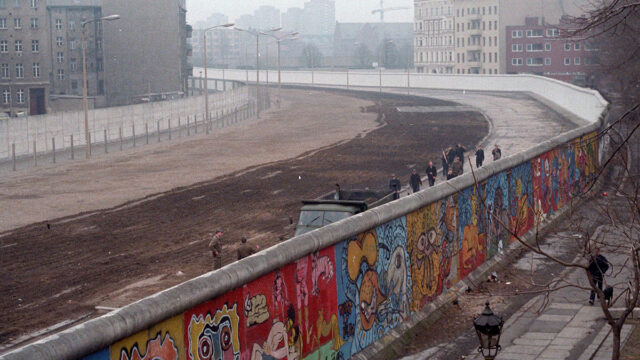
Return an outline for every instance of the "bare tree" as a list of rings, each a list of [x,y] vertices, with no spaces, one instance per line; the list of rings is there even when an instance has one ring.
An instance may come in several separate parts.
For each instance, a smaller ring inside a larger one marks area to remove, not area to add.
[[[522,232],[517,222],[512,224],[506,223],[492,212],[487,213],[492,223],[497,224],[511,235],[510,237],[532,252],[540,255],[566,268],[581,269],[585,275],[582,281],[571,281],[564,278],[558,278],[546,283],[538,283],[532,278],[530,282],[532,289],[527,293],[539,293],[544,295],[543,309],[548,303],[551,293],[570,287],[596,292],[600,306],[613,335],[613,345],[612,360],[620,359],[621,343],[621,330],[627,319],[634,309],[640,305],[640,182],[634,167],[630,163],[629,143],[634,137],[638,137],[637,130],[640,125],[640,105],[636,105],[611,124],[601,131],[598,137],[590,141],[599,141],[606,135],[611,136],[612,154],[605,159],[602,166],[590,182],[583,185],[583,189],[565,205],[569,207],[568,221],[572,230],[585,235],[573,238],[581,252],[577,258],[569,261],[561,259],[544,248],[539,231],[543,216],[539,208],[535,210],[535,222],[532,239],[528,241],[521,236]],[[585,230],[585,223],[594,219],[577,217],[573,210],[576,201],[582,198],[596,208],[604,230],[595,235]],[[596,182],[611,172],[606,170],[615,170],[622,181],[609,178],[609,185],[614,187],[612,196],[589,199],[589,191],[595,190]],[[611,266],[611,274],[598,279],[598,274],[606,272],[594,258],[593,254],[595,247],[624,260],[617,267]],[[616,290],[612,298],[608,299],[602,290],[608,287]],[[518,204],[517,213],[526,213],[526,203]],[[486,197],[480,196],[484,209],[490,209]],[[478,194],[482,194],[481,187],[476,179],[475,186]],[[608,169],[614,165],[616,169]],[[617,311],[611,312],[614,307]]]
[[[320,66],[322,61],[322,55],[320,51],[314,43],[308,43],[303,46],[302,54],[305,66],[309,68],[315,68]]]

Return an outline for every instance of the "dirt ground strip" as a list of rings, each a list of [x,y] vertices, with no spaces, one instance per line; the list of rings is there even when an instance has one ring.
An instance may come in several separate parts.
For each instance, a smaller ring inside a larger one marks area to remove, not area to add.
[[[0,232],[20,226],[75,214],[79,212],[109,208],[151,194],[166,191],[176,187],[189,185],[253,166],[296,157],[306,152],[331,145],[370,131],[377,126],[375,114],[362,113],[360,109],[372,102],[337,95],[327,92],[283,91],[284,99],[281,109],[275,108],[261,114],[261,120],[254,119],[217,130],[209,136],[186,137],[133,149],[88,161],[81,161],[42,168],[35,170],[4,173],[0,178],[0,209],[12,209],[0,214]]]
[[[210,270],[212,261],[202,236],[218,227],[226,229],[225,264],[235,259],[235,247],[240,236],[247,236],[251,244],[265,248],[291,236],[293,231],[288,218],[297,219],[301,199],[312,198],[331,190],[336,182],[345,187],[387,188],[390,173],[395,172],[406,185],[412,165],[422,172],[428,159],[436,159],[441,147],[459,142],[470,148],[486,135],[489,126],[479,113],[396,113],[396,105],[446,105],[451,103],[435,100],[397,96],[383,100],[382,106],[373,106],[379,95],[361,95],[357,98],[312,92],[287,92],[288,100],[306,104],[280,113],[289,120],[273,118],[272,122],[282,121],[281,125],[257,123],[243,132],[231,133],[222,140],[199,138],[177,146],[170,145],[162,152],[176,164],[191,168],[170,174],[163,173],[161,161],[152,161],[154,149],[119,158],[130,163],[119,176],[111,175],[108,184],[111,188],[129,187],[137,182],[163,182],[174,175],[176,182],[191,183],[207,178],[213,180],[176,188],[143,200],[62,220],[32,224],[15,230],[1,238],[4,247],[0,255],[2,262],[0,294],[0,343],[12,342],[18,336],[59,322],[89,314],[96,316],[94,306],[118,307]],[[341,104],[368,105],[369,114],[361,114],[358,108],[345,115],[367,124],[336,129],[328,121],[298,126],[295,119],[311,116],[330,118],[340,110],[308,105],[321,97],[343,97]],[[86,163],[88,178],[76,179],[77,182],[96,182],[95,188],[102,186],[99,177],[105,176],[118,161],[111,160]],[[292,148],[312,149],[295,158],[246,169],[253,163],[267,162],[276,153],[287,153]],[[206,158],[208,152],[216,152],[216,166],[187,158],[197,151]],[[329,131],[341,142],[333,146],[313,138]],[[270,127],[298,127],[290,136],[278,137]],[[89,190],[72,192],[71,196],[79,200],[93,194]],[[66,203],[65,212],[82,202]],[[33,175],[32,189],[42,183]],[[262,141],[248,133],[262,134]],[[221,172],[231,173],[216,177]],[[75,188],[69,183],[70,193]]]

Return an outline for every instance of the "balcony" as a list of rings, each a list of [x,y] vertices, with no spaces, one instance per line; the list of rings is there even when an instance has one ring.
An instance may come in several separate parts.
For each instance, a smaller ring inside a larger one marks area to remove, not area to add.
[[[187,24],[186,27],[186,38],[192,38],[193,28],[191,25]]]
[[[480,27],[475,27],[477,28],[472,28],[468,29],[468,33],[472,36],[480,36],[482,35],[482,31]]]

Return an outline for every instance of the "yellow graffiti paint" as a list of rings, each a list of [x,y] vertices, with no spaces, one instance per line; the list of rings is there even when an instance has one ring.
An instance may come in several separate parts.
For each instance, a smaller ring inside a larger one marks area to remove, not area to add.
[[[185,352],[182,315],[178,315],[160,323],[150,328],[115,343],[110,348],[110,360],[185,360]]]

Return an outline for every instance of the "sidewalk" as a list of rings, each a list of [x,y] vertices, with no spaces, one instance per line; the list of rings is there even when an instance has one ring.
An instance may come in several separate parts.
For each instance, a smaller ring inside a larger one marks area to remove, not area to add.
[[[550,294],[549,303],[541,314],[536,313],[544,300],[542,295],[534,298],[522,307],[505,322],[501,339],[502,351],[496,356],[496,360],[571,359],[583,360],[598,359],[611,359],[612,339],[609,326],[597,301],[595,305],[588,305],[588,291],[569,287]],[[588,287],[583,269],[567,269],[557,277]],[[606,225],[600,225],[594,235],[606,234],[607,238],[623,242],[624,238],[619,229]],[[617,254],[605,253],[603,248],[603,253],[616,269],[623,265],[625,257]],[[633,329],[633,325],[624,325],[621,335],[622,346]],[[622,273],[615,276],[609,276],[605,279],[611,284],[623,280],[626,274]],[[476,352],[469,355],[467,359],[481,360],[484,358]]]

